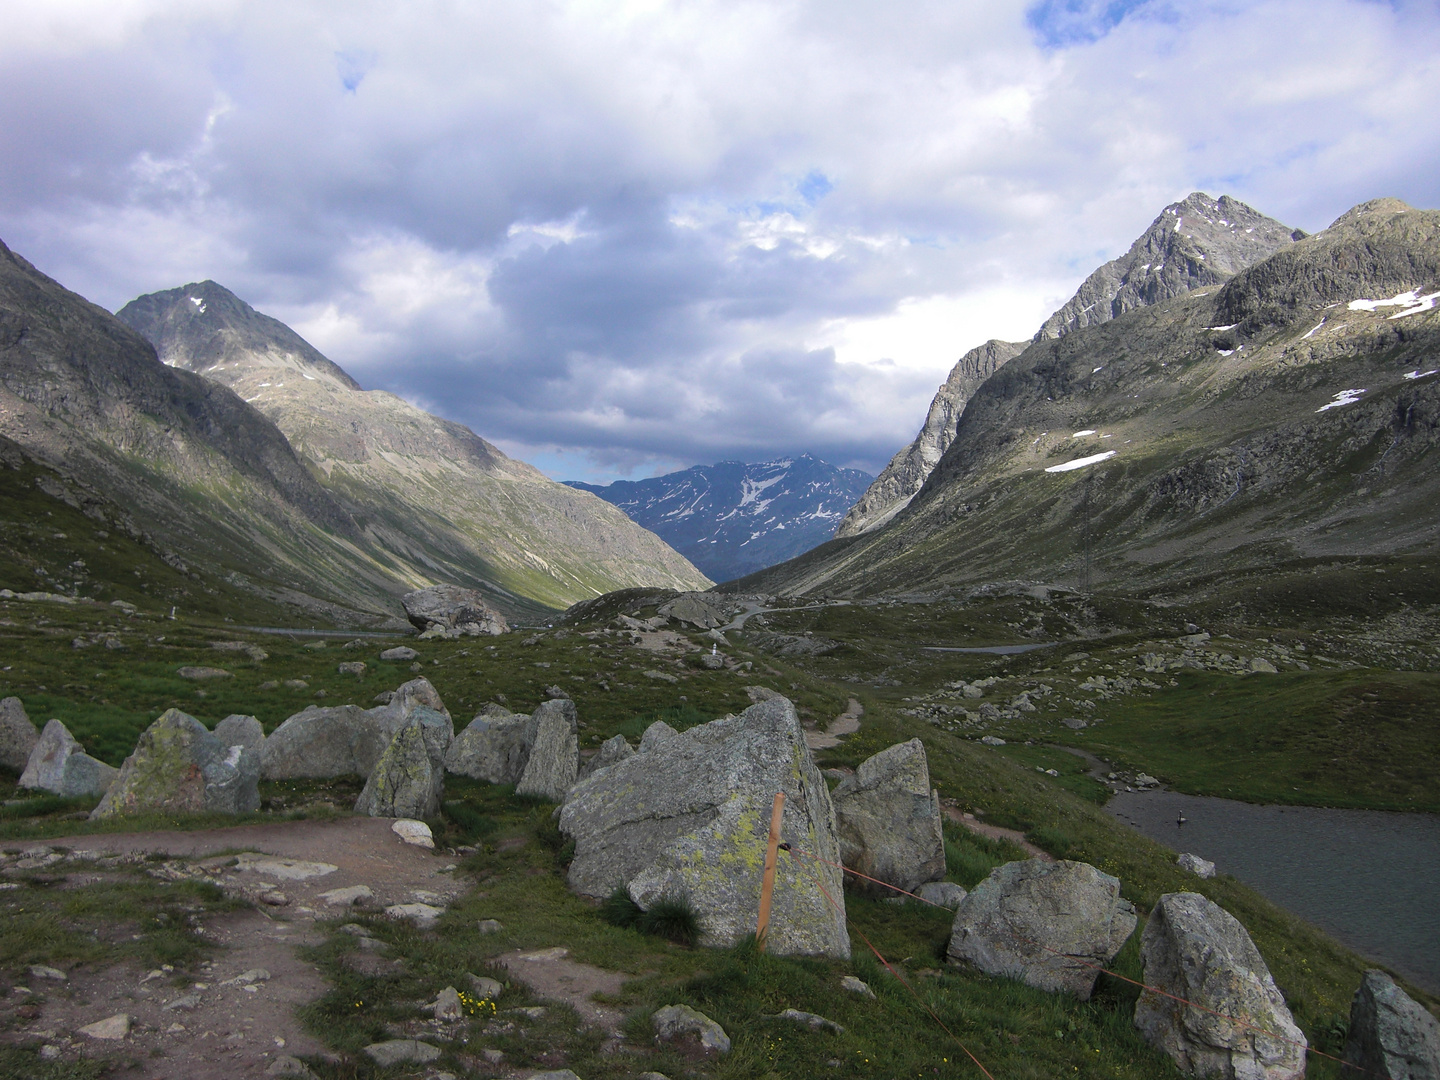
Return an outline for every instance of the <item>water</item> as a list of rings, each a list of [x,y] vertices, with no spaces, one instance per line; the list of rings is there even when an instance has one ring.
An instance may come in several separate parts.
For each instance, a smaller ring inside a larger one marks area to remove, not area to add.
[[[1350,947],[1389,966],[1431,992],[1440,992],[1440,815],[1298,807],[1261,806],[1230,800],[1159,791],[1115,794],[1106,810],[1167,847],[1214,861],[1218,869],[1240,879],[1276,903],[1314,923]],[[1182,812],[1187,823],[1176,824]]]

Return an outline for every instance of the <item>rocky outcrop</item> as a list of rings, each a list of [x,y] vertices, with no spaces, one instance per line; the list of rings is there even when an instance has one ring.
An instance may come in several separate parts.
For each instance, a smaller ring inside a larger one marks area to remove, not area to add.
[[[265,739],[263,728],[256,717],[242,714],[231,714],[217,724],[214,730],[215,737],[227,746],[239,745],[259,754],[262,750]]]
[[[1146,926],[1141,945],[1145,983],[1171,996],[1143,990],[1136,1005],[1135,1024],[1146,1041],[1169,1055],[1181,1070],[1197,1077],[1217,1077],[1223,1080],[1297,1080],[1305,1074],[1305,1041],[1250,936],[1235,918],[1205,897],[1191,892],[1161,895]]]
[[[584,779],[603,769],[633,756],[635,752],[623,735],[618,734],[603,743],[596,754],[582,764],[577,779]]]
[[[140,735],[133,753],[126,759],[102,801],[91,814],[92,821],[147,811],[173,812],[216,811],[226,813],[250,812],[259,809],[259,762],[256,753],[240,745],[227,746],[196,719],[172,707]]]
[[[448,772],[496,784],[517,784],[524,772],[535,739],[536,723],[532,716],[506,713],[481,713],[456,736],[445,759],[445,768]]]
[[[727,946],[754,932],[772,801],[776,792],[787,794],[781,836],[793,848],[777,865],[768,942],[771,953],[849,956],[839,869],[839,848],[830,794],[806,747],[801,726],[791,703],[779,698],[653,742],[646,750],[592,775],[572,789],[560,816],[560,830],[576,843],[567,878],[576,892],[602,898],[622,886],[643,910],[665,897],[687,902],[698,915],[704,944]]]
[[[657,720],[647,727],[643,733],[637,752],[644,755],[667,741],[677,736],[678,732],[666,722]]]
[[[283,722],[265,741],[262,752],[262,776],[266,779],[329,778],[345,775],[368,777],[398,730],[419,711],[432,714],[422,726],[427,739],[443,758],[454,736],[449,714],[436,690],[425,678],[416,678],[396,689],[387,704],[366,710],[354,705],[323,707],[311,706]]]
[[[535,734],[527,762],[515,789],[517,795],[531,795],[559,803],[576,781],[578,771],[578,718],[574,702],[566,697],[544,702],[533,715]]]
[[[854,775],[844,778],[832,793],[843,864],[851,870],[912,893],[923,883],[938,880],[945,872],[944,842],[938,792],[930,787],[925,747],[919,738],[889,747],[861,763]],[[896,895],[882,885],[852,876],[846,886],[872,896]]]
[[[504,616],[493,608],[478,591],[450,584],[442,584],[407,593],[402,600],[407,617],[414,626],[425,634],[447,637],[497,635],[508,632],[509,628]]]
[[[1367,1080],[1440,1080],[1440,1022],[1402,990],[1381,970],[1368,970],[1352,1002],[1344,1060],[1356,1067]]]
[[[355,813],[378,817],[421,819],[438,815],[443,797],[444,753],[434,753],[434,740],[427,739],[424,720],[439,715],[430,710],[421,710],[399,729],[372,771],[354,807]]]
[[[17,786],[22,788],[47,791],[53,794],[71,798],[103,795],[110,787],[118,772],[115,768],[86,754],[61,721],[52,718],[45,726],[31,752]]]
[[[16,697],[7,697],[0,701],[0,766],[20,772],[26,768],[31,752],[39,739],[39,732],[28,716],[20,699]]]
[[[701,629],[710,629],[724,625],[729,621],[732,604],[716,594],[693,592],[685,592],[657,608],[658,614]]]
[[[1026,860],[1001,865],[961,901],[954,920],[947,954],[951,962],[970,964],[990,974],[1015,978],[1042,990],[1071,992],[1083,1000],[1089,999],[1101,967],[1111,961],[1134,930],[1137,921],[1133,906],[1119,897],[1120,881],[1083,862]]]
[[[1028,343],[992,339],[966,353],[958,360],[932,400],[923,426],[912,443],[899,451],[846,514],[835,533],[836,538],[858,535],[884,524],[905,508],[918,492],[955,437],[958,422],[969,400],[981,384],[1003,365],[1023,352]]]

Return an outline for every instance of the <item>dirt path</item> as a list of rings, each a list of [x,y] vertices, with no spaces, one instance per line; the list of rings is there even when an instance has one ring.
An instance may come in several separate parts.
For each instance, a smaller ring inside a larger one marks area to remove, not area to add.
[[[316,921],[341,917],[349,908],[322,894],[359,885],[372,890],[365,911],[413,901],[442,907],[465,891],[445,855],[402,842],[385,819],[352,818],[329,822],[287,822],[202,831],[93,835],[52,839],[44,845],[96,857],[160,853],[178,860],[158,865],[164,873],[207,878],[229,890],[264,900],[254,908],[206,919],[204,935],[221,946],[203,975],[178,985],[169,973],[150,974],[131,965],[72,969],[65,984],[33,978],[20,980],[44,999],[39,1014],[15,1033],[28,1041],[40,1037],[58,1059],[111,1056],[137,1063],[122,1075],[150,1080],[222,1080],[264,1076],[279,1054],[321,1054],[324,1046],[305,1032],[293,1013],[297,1006],[320,997],[328,986],[317,970],[297,957],[295,947],[324,940]],[[131,1018],[130,1034],[122,1040],[102,1042],[78,1033],[81,1027],[123,1013]],[[81,870],[86,859],[61,864]],[[259,853],[233,858],[233,852]]]
[[[976,834],[992,839],[1002,839],[1010,841],[1023,849],[1030,857],[1046,861],[1055,861],[1054,857],[1027,840],[1021,832],[981,822],[972,815],[964,813],[956,807],[944,806],[944,813],[949,819],[958,823]]]
[[[824,732],[811,729],[805,730],[805,738],[807,745],[811,750],[828,749],[839,745],[842,737],[858,731],[861,718],[864,714],[863,706],[856,698],[850,698],[846,710],[834,719]]]

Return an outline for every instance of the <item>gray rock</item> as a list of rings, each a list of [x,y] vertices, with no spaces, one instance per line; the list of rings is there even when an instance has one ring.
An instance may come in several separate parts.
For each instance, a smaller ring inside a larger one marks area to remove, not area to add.
[[[508,632],[509,628],[504,616],[490,606],[480,592],[449,584],[442,584],[406,594],[401,601],[410,622],[422,631],[440,630],[445,637],[496,635]]]
[[[453,987],[447,987],[440,991],[433,1005],[433,1015],[437,1020],[446,1021],[455,1021],[463,1018],[464,1012],[458,991]]]
[[[1253,657],[1249,663],[1249,668],[1252,672],[1274,674],[1277,670],[1273,663],[1263,657]]]
[[[1190,853],[1182,853],[1177,858],[1177,864],[1181,869],[1194,874],[1204,879],[1209,879],[1216,876],[1216,868],[1214,863]]]
[[[579,1076],[571,1070],[567,1069],[544,1071],[529,1074],[528,1080],[582,1080]]]
[[[1134,1023],[1147,1043],[1167,1053],[1181,1070],[1191,1075],[1236,1080],[1299,1080],[1305,1071],[1305,1036],[1297,1027],[1258,950],[1239,921],[1199,893],[1173,893],[1160,896],[1143,933],[1141,946],[1145,983],[1175,997],[1142,990],[1136,1006]],[[1278,1039],[1257,1034],[1256,1027],[1282,1037]],[[1232,1017],[1252,1026],[1244,1027],[1221,1017]],[[1184,1004],[1174,998],[1182,998],[1204,1008]]]
[[[678,684],[679,678],[672,674],[651,669],[647,669],[641,673],[646,677],[655,680],[671,684]]]
[[[990,974],[1015,978],[1042,990],[1071,992],[1083,1000],[1090,996],[1099,973],[1097,966],[1110,963],[1133,931],[1137,921],[1133,906],[1119,897],[1120,881],[1083,862],[1026,860],[998,867],[959,903],[947,952],[951,962],[971,964]]]
[[[931,789],[924,745],[918,738],[890,747],[861,763],[855,774],[842,781],[832,793],[843,865],[851,869],[912,893],[922,883],[939,879],[945,872],[944,842],[938,792]],[[846,884],[868,895],[891,896],[891,890],[859,878],[851,878]]]
[[[45,726],[30,755],[17,784],[23,788],[46,791],[65,797],[80,797],[102,795],[107,791],[118,774],[118,770],[86,754],[61,721],[52,718]]]
[[[689,1035],[695,1036],[703,1048],[722,1055],[729,1052],[732,1042],[722,1027],[703,1013],[684,1005],[670,1005],[657,1010],[651,1018],[657,1041],[669,1041]]]
[[[337,672],[342,675],[346,674],[350,674],[362,677],[367,669],[367,665],[361,661],[341,662],[337,667]]]
[[[418,658],[419,654],[416,650],[407,646],[398,646],[382,651],[379,655],[379,659],[385,661],[412,661]]]
[[[923,900],[956,911],[968,892],[958,884],[942,881],[925,882],[912,891]]]
[[[499,921],[495,919],[482,919],[477,921],[477,931],[482,934],[498,933],[504,930],[503,924]]]
[[[263,728],[256,717],[239,714],[231,714],[217,724],[213,734],[226,746],[240,745],[258,754],[262,751],[265,738]]]
[[[472,995],[481,1000],[497,1001],[503,992],[504,986],[497,980],[490,978],[467,973],[466,980]]]
[[[479,715],[455,738],[445,759],[445,767],[448,772],[498,784],[516,784],[523,774],[535,739],[537,724],[532,716],[509,714],[506,709],[503,715]]]
[[[637,753],[646,754],[664,742],[679,735],[675,729],[663,721],[654,721],[642,735]]]
[[[852,975],[846,975],[841,978],[841,988],[848,992],[873,999],[877,997],[872,988],[864,981]]]
[[[368,710],[352,705],[325,707],[312,706],[284,721],[265,741],[261,759],[262,777],[268,779],[329,778],[345,775],[368,777],[398,730],[412,717],[419,715],[429,744],[443,756],[453,738],[453,723],[436,689],[424,678],[414,679],[398,688],[387,703]]]
[[[562,801],[578,777],[578,719],[574,702],[567,698],[547,700],[534,712],[535,736],[525,768],[515,788],[515,794],[537,796],[556,802]]]
[[[775,1019],[782,1019],[797,1023],[816,1031],[827,1030],[840,1034],[844,1034],[845,1028],[841,1025],[817,1014],[801,1011],[792,1008],[788,1008],[775,1015]]]
[[[685,592],[661,605],[656,613],[702,629],[716,628],[728,622],[730,605],[714,594],[694,592]]]
[[[1440,1022],[1402,990],[1382,971],[1370,970],[1365,972],[1351,1006],[1349,1033],[1343,1059],[1358,1068],[1368,1080],[1440,1080]]]
[[[417,1063],[424,1064],[437,1060],[441,1055],[441,1050],[434,1045],[413,1039],[399,1039],[367,1045],[363,1052],[382,1068],[408,1063]]]
[[[419,715],[413,717],[398,731],[370,774],[354,808],[355,813],[378,817],[423,819],[439,814],[443,793],[443,752],[436,754],[426,737],[425,728]],[[435,716],[431,710],[417,710]]]
[[[20,699],[12,696],[0,700],[0,766],[20,772],[26,768],[30,754],[39,740],[39,732],[28,716]]]
[[[635,752],[623,735],[618,734],[601,744],[598,752],[582,765],[579,771],[578,779],[584,779],[609,766],[633,756]]]
[[[291,1055],[282,1054],[273,1059],[265,1072],[266,1076],[299,1078],[299,1080],[316,1080],[316,1075],[299,1059]]]
[[[839,869],[839,848],[829,790],[810,757],[793,705],[781,698],[662,739],[646,750],[596,773],[573,787],[560,815],[560,831],[576,842],[568,880],[579,893],[602,898],[623,885],[642,910],[664,897],[686,900],[699,915],[703,944],[729,946],[755,931],[762,868],[774,793],[787,794],[781,834],[795,848],[778,862],[768,943],[771,953],[848,957],[849,950]],[[840,907],[831,907],[820,883]]]
[[[145,730],[90,819],[97,820],[147,811],[244,813],[259,809],[260,756],[242,745],[227,746],[192,716],[170,708]]]

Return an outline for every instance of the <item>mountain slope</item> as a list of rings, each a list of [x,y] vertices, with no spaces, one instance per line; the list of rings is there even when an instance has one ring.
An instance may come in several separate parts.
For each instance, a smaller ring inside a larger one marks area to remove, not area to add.
[[[1022,352],[1026,344],[993,339],[965,354],[954,366],[932,401],[924,425],[914,441],[895,455],[887,466],[846,514],[835,534],[839,538],[867,532],[885,523],[905,507],[919,490],[952,441],[959,418],[973,392],[1001,366]]]
[[[732,587],[861,595],[1012,577],[1064,582],[1185,583],[1201,577],[1321,558],[1433,552],[1440,538],[1440,477],[1434,467],[1440,429],[1440,212],[1414,210],[1395,200],[1378,200],[1353,209],[1321,233],[1285,247],[1218,287],[1202,288],[1092,327],[1037,341],[978,390],[963,413],[955,440],[908,509],[873,533],[838,541]]]
[[[229,390],[190,373],[165,368],[145,340],[106,311],[71,293],[0,243],[0,431],[36,461],[114,501],[179,565],[189,563],[249,584],[269,598],[297,603],[310,612],[347,620],[386,618],[385,592],[396,589],[395,578],[364,552],[361,527],[312,477],[275,425]]]
[[[1304,235],[1225,195],[1217,201],[1202,193],[1193,193],[1185,199],[1166,207],[1123,256],[1104,264],[1084,281],[1073,298],[1048,318],[1033,339],[1057,338],[1075,329],[1100,324],[1130,310],[1168,300],[1196,288],[1222,283],[1241,269],[1269,255]],[[999,367],[1022,352],[1026,344],[991,341],[963,355],[934,398],[922,430],[910,446],[900,451],[847,515],[835,535],[838,539],[867,532],[889,520],[911,501],[954,438],[956,424],[971,394]]]
[[[840,518],[872,478],[858,470],[837,468],[806,454],[797,458],[756,464],[724,462],[711,466],[701,466],[642,481],[618,481],[604,487],[572,482],[573,486],[593,493],[624,510],[633,520],[656,532],[710,577],[721,582],[783,561],[828,540]]]
[[[510,458],[461,424],[437,418],[387,392],[367,391],[281,322],[259,313],[217,283],[207,281],[141,297],[124,306],[118,316],[152,342],[164,362],[235,390],[275,423],[332,499],[364,525],[367,541],[381,551],[396,575],[413,586],[448,580],[486,590],[503,610],[562,607],[604,592],[629,587],[703,588],[710,582],[663,542],[602,501],[549,480],[535,468]]]

